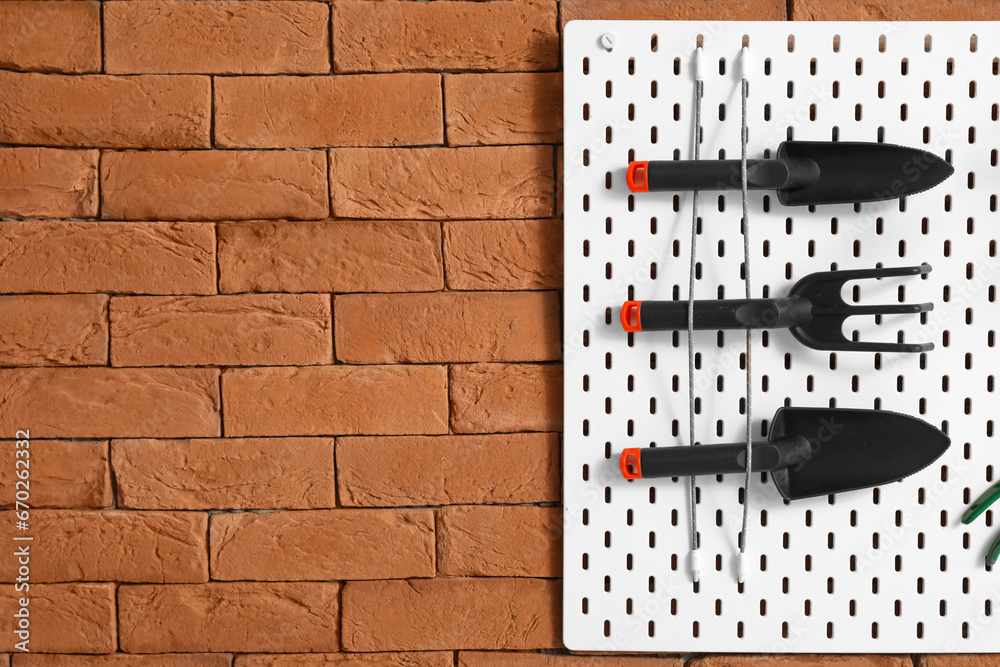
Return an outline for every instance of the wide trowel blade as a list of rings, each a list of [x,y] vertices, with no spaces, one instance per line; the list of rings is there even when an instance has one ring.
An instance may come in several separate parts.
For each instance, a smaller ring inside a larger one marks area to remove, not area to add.
[[[798,464],[770,473],[775,484],[784,498],[789,500],[833,494],[895,482],[919,471],[932,463],[948,449],[951,440],[942,431],[917,418],[887,411],[831,408],[781,408],[776,413],[770,429],[769,439],[790,435],[801,435],[810,441],[810,449]]]
[[[804,158],[812,160],[819,166],[820,176],[814,183],[800,188],[778,191],[779,201],[785,205],[807,205],[866,202],[891,199],[915,194],[936,186],[952,174],[955,168],[939,157],[924,150],[889,144],[858,142],[825,142],[785,141],[778,147],[777,158]]]

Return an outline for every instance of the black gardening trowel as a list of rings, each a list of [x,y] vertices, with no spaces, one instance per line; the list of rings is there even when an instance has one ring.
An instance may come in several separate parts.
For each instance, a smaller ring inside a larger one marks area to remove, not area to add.
[[[753,444],[752,471],[769,473],[782,496],[787,500],[820,496],[876,486],[898,481],[927,467],[948,449],[951,439],[941,431],[920,419],[897,413],[875,410],[828,408],[780,408],[774,415],[767,442]],[[627,479],[745,473],[745,443],[733,444],[639,448],[624,449],[620,458],[621,473]]]
[[[853,203],[885,200],[915,194],[936,186],[952,174],[955,168],[935,155],[923,150],[889,144],[857,142],[784,141],[779,146],[776,159],[747,159],[747,183],[750,190],[776,190],[779,201],[785,205],[807,205]],[[631,192],[741,189],[741,160],[674,160],[662,161],[630,162],[626,175],[627,184]]]

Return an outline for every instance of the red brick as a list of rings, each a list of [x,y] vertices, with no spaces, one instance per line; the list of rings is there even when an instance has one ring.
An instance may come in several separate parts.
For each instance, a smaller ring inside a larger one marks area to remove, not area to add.
[[[495,653],[491,652],[468,652],[464,651],[458,654],[458,667],[684,667],[684,659],[680,657],[649,656],[633,657],[603,654],[599,656],[567,655],[520,652]]]
[[[340,72],[411,70],[458,71],[525,71],[558,69],[559,43],[556,22],[557,4],[550,0],[515,0],[508,2],[471,2],[423,3],[387,1],[339,0],[334,4],[333,19],[334,69]]]
[[[105,152],[101,161],[102,217],[109,219],[164,219],[197,220],[267,218],[323,218],[329,214],[326,159],[322,151],[127,151],[123,152]]]
[[[210,146],[211,85],[209,77],[165,76],[112,77],[100,75],[71,76],[31,73],[0,72],[0,141],[13,144],[39,144],[51,146],[77,146],[163,148],[195,148]]]
[[[786,21],[786,4],[784,0],[729,0],[721,4],[706,3],[699,0],[561,0],[560,17],[563,27],[571,20],[695,20],[707,21],[730,20],[755,21]]]
[[[208,523],[207,514],[188,512],[135,512],[112,510],[72,510],[36,509],[31,511],[30,522],[31,534],[39,545],[31,557],[31,582],[105,581],[173,583],[208,581],[207,532]],[[0,513],[0,534],[9,545],[16,534],[13,512]],[[0,581],[14,582],[18,574],[15,558],[0,559]]]
[[[521,290],[562,288],[563,266],[562,222],[556,218],[539,220],[449,221],[443,224],[446,274],[448,288],[458,290]]]
[[[558,359],[560,355],[559,301],[557,292],[484,292],[441,292],[428,294],[350,295],[334,297],[337,360],[349,363],[415,363],[493,361],[537,361]]]
[[[216,109],[215,140],[220,147],[255,148],[319,147],[332,146],[397,146],[443,144],[443,119],[441,81],[438,74],[408,74],[306,77],[258,77],[220,78],[215,81]]]
[[[713,655],[694,658],[687,663],[691,667],[912,667],[912,662],[910,656],[900,655],[806,655],[777,656],[757,655]]]
[[[247,294],[228,296],[158,297],[116,297],[111,300],[111,361],[114,366],[279,365],[290,365],[332,363],[333,357],[330,295]]]
[[[302,509],[332,507],[336,505],[336,491],[334,481],[334,442],[332,438],[279,438],[243,439],[221,439],[171,440],[114,440],[111,444],[111,458],[117,485],[119,506],[138,509]]]
[[[122,585],[118,593],[121,651],[133,653],[155,653],[179,651],[288,652],[339,651],[339,583],[294,583],[210,582],[205,584],[183,585]]]
[[[98,208],[97,180],[98,150],[64,150],[49,148],[15,147],[0,149],[0,181],[5,185],[0,191],[0,218],[83,218],[96,216]]]
[[[0,222],[0,278],[4,290],[14,292],[104,292],[158,294],[203,294],[216,292],[215,237],[213,226],[194,223],[137,222],[133,223],[28,221],[24,222]]]
[[[432,579],[348,582],[343,591],[342,627],[344,648],[349,651],[475,649],[503,650],[560,647],[560,587],[558,581],[538,579],[492,579],[436,578]]]
[[[0,369],[0,433],[12,433],[18,429],[29,428],[33,437],[50,438],[149,437],[175,437],[218,436],[220,427],[219,404],[219,371],[215,369],[117,369],[102,367],[74,368]]]
[[[295,292],[378,292],[435,291],[443,288],[440,224],[429,221],[338,221],[319,222],[263,222],[219,224],[219,242],[220,288],[221,292],[270,291]]]
[[[108,441],[63,441],[30,439],[31,507],[88,508],[100,508],[110,506],[114,500],[108,458]],[[15,446],[13,441],[0,441],[0,508],[9,509],[14,506],[15,488]]]
[[[525,577],[561,577],[562,507],[488,506],[467,505],[442,508],[438,513],[437,521],[438,539],[437,548],[439,573],[446,576]]]
[[[100,2],[44,2],[14,0],[0,3],[0,68],[13,70],[80,73],[101,71],[101,43]]]
[[[31,655],[19,654],[13,656],[12,667],[227,667],[231,665],[232,656],[225,654],[162,654],[149,656],[116,653],[105,655],[52,655],[36,654]]]
[[[562,427],[562,367],[558,365],[516,364],[472,364],[452,367],[450,376],[452,409],[452,427],[458,433],[477,433],[535,431],[560,431]]]
[[[552,216],[554,205],[553,154],[550,146],[498,146],[498,147],[383,149],[338,148],[330,150],[330,171],[333,214],[338,217],[404,219],[481,218],[530,218]]]
[[[917,667],[993,667],[996,663],[998,657],[994,654],[966,654],[962,655],[950,654],[944,654],[940,655],[926,655],[920,656],[916,662]]]
[[[105,71],[114,74],[151,73],[272,74],[281,73],[294,74],[327,73],[330,69],[328,9],[323,4],[310,2],[276,2],[197,1],[187,2],[153,1],[138,2],[125,1],[104,3]]]
[[[265,655],[240,655],[235,658],[234,667],[452,667],[454,664],[452,651],[432,652],[384,653],[352,654],[347,653],[329,654]]]
[[[229,436],[329,435],[334,434],[375,434],[382,435],[443,433],[447,431],[448,410],[446,369],[436,366],[340,366],[323,367],[234,369],[225,371],[222,381],[226,432]]]
[[[435,575],[435,528],[433,511],[409,509],[334,509],[266,513],[213,514],[210,530],[211,573],[214,580],[290,581],[297,580],[349,580],[431,577]]]
[[[990,0],[954,0],[941,4],[919,0],[846,0],[834,3],[825,3],[814,0],[794,0],[791,5],[791,20],[890,21],[979,21],[1000,19],[1000,5]]]
[[[559,143],[562,139],[562,73],[513,73],[463,74],[444,76],[444,90],[447,113],[447,128],[448,144],[456,146],[469,145]]]
[[[19,296],[0,296],[0,366],[101,365],[107,364],[108,330],[107,316],[108,298],[104,295],[49,295]]]
[[[341,504],[361,506],[442,505],[461,503],[522,503],[555,502],[559,501],[559,443],[557,434],[511,434],[505,435],[461,436],[348,437],[337,439],[337,480]]]
[[[30,629],[30,651],[42,653],[107,653],[116,651],[115,583],[32,584],[29,591]],[[15,590],[13,585],[0,586],[0,614],[10,620],[19,606],[18,599],[26,594]],[[15,650],[14,644],[20,640],[11,632],[13,626],[5,623],[8,632],[4,632],[0,650]]]

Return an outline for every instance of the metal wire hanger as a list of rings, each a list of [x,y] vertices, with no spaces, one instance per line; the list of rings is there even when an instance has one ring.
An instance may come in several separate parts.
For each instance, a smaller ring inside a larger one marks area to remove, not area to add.
[[[689,419],[689,446],[696,446],[695,411],[695,383],[694,379],[695,359],[693,336],[694,326],[694,294],[696,267],[699,193],[696,189],[692,194],[692,211],[688,295],[688,320],[687,324]],[[689,480],[690,499],[690,566],[692,579],[696,592],[700,578],[700,538],[697,526],[697,479],[693,475]],[[694,141],[694,160],[700,160],[700,146],[702,138],[701,121],[701,112],[703,92],[703,75],[701,65],[702,46],[698,46],[695,51],[694,59],[695,77],[695,118]]]

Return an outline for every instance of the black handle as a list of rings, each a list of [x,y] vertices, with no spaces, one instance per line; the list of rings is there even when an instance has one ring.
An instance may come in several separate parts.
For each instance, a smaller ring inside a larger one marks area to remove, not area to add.
[[[656,160],[644,162],[633,162],[629,165],[626,179],[632,192],[658,191],[717,190],[732,190],[741,188],[741,164],[739,160],[681,160],[671,161]],[[756,190],[763,189],[787,190],[808,186],[819,179],[819,168],[813,160],[802,158],[786,158],[788,159],[747,160],[748,189]]]
[[[784,328],[803,325],[811,320],[811,302],[804,297],[793,296],[782,298],[754,299],[700,300],[694,301],[694,329],[700,330]],[[663,331],[686,330],[688,322],[688,303],[684,301],[650,301],[627,301],[622,308],[621,320],[626,331]]]
[[[628,479],[696,476],[741,473],[745,471],[745,461],[746,445],[742,444],[730,444],[624,449],[620,459],[622,473]],[[811,454],[810,443],[805,437],[798,435],[788,435],[766,442],[753,444],[752,472],[767,472],[786,468],[808,459]]]

